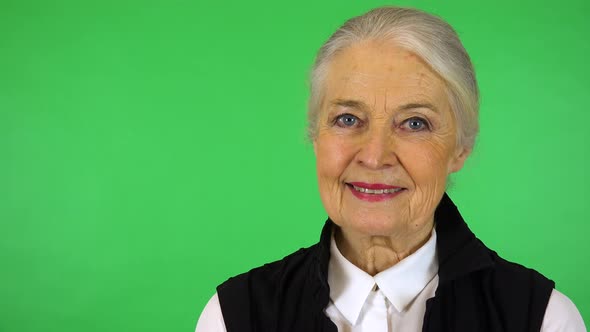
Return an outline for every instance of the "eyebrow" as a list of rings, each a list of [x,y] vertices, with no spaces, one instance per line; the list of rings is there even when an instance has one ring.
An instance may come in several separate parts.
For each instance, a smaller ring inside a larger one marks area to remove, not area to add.
[[[429,109],[436,113],[439,113],[439,111],[437,107],[430,103],[408,103],[397,108],[400,110],[408,110],[420,108],[424,108]]]
[[[331,102],[332,107],[333,106],[337,106],[351,108],[360,109],[364,109],[368,108],[366,104],[364,102],[355,100],[343,99],[337,99]]]
[[[358,109],[369,109],[368,105],[361,101],[349,99],[337,99],[329,103],[333,106],[337,106]],[[395,109],[398,110],[410,110],[414,109],[423,108],[429,109],[436,113],[440,113],[439,112],[438,108],[432,104],[427,102],[411,102],[413,103],[408,103],[400,106]]]

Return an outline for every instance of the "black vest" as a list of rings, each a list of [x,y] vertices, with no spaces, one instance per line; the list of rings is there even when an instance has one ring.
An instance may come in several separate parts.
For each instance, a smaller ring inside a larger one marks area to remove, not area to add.
[[[446,331],[450,332],[499,331],[539,332],[554,283],[537,272],[501,258],[477,239],[467,226],[450,198],[445,194],[435,212],[439,266],[439,284],[434,297],[427,301],[423,327],[423,332]],[[224,321],[228,332],[288,332],[337,331],[336,327],[324,312],[329,302],[329,287],[327,280],[331,231],[335,225],[329,219],[324,227],[318,244],[300,250],[282,259],[229,279],[217,288]]]

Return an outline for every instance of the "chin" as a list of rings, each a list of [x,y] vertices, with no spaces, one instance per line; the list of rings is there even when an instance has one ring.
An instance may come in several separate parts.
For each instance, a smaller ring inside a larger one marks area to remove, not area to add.
[[[353,218],[344,225],[340,226],[346,228],[350,231],[370,236],[390,236],[395,234],[401,230],[402,224],[397,220],[392,219],[391,217],[376,216],[372,217],[365,216],[358,218]]]

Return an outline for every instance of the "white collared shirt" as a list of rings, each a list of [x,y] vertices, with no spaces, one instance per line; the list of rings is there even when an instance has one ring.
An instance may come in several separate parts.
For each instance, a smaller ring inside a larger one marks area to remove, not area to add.
[[[330,286],[330,304],[326,309],[326,313],[337,326],[339,331],[353,332],[362,331],[421,331],[425,308],[426,300],[434,296],[438,282],[438,260],[436,256],[436,232],[433,231],[429,240],[415,252],[391,267],[377,274],[373,277],[350,262],[340,253],[333,238],[331,239],[330,258],[328,272],[328,282]]]
[[[434,297],[438,284],[438,264],[436,244],[436,233],[433,229],[430,239],[419,249],[393,266],[379,273],[373,277],[360,269],[346,259],[339,251],[332,236],[331,243],[331,254],[328,270],[328,283],[330,287],[330,302],[325,310],[326,315],[334,322],[340,332],[368,332],[421,331],[427,300]],[[563,294],[554,289],[550,297],[540,332],[586,332],[583,320],[575,305]],[[205,307],[197,324],[196,332],[226,332],[225,326],[217,294],[215,294]]]

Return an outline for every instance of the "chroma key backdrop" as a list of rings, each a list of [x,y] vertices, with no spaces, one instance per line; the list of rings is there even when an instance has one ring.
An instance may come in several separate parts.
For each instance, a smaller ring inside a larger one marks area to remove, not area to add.
[[[137,331],[193,331],[202,308],[215,291],[216,286],[230,277],[316,242],[326,216],[317,191],[312,145],[305,140],[307,76],[316,51],[334,30],[347,19],[375,7],[389,4],[418,7],[441,16],[456,28],[475,64],[481,91],[481,133],[474,153],[448,191],[478,237],[503,257],[541,271],[575,302],[586,320],[590,324],[590,194],[590,114],[588,110],[590,34],[589,0],[538,1],[482,1],[460,0],[434,1],[285,1],[139,0],[68,1],[0,0],[0,332]]]

